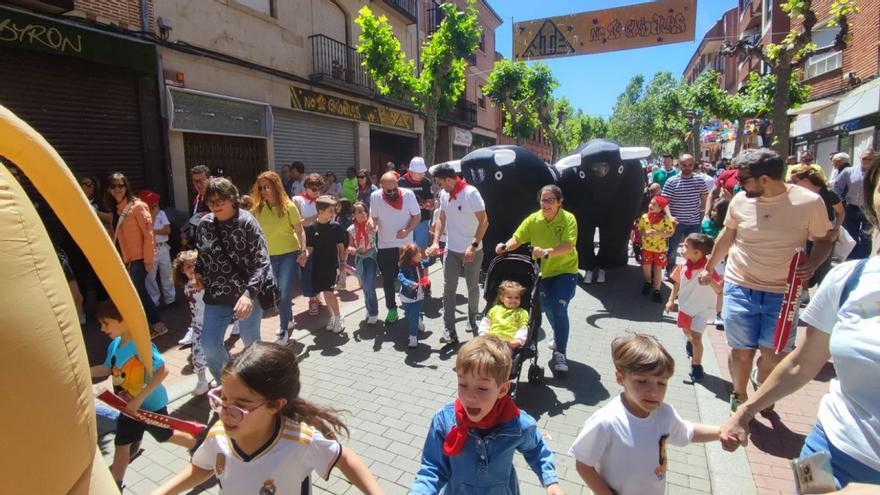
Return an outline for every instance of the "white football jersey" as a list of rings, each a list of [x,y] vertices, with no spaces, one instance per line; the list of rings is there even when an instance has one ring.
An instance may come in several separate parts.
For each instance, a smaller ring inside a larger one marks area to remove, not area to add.
[[[311,493],[309,475],[313,470],[326,479],[342,453],[341,446],[337,441],[327,439],[317,430],[305,424],[299,424],[288,418],[282,418],[272,437],[266,444],[251,455],[244,454],[225,433],[223,425],[219,421],[212,426],[205,440],[192,456],[192,463],[199,468],[213,471],[221,488],[220,493],[266,495],[305,495]]]

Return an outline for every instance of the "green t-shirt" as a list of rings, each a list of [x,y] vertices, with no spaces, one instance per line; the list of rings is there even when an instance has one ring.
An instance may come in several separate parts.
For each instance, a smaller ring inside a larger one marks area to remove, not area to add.
[[[514,340],[519,329],[528,325],[529,321],[529,313],[524,308],[518,307],[511,309],[506,308],[503,304],[496,304],[487,312],[487,317],[491,323],[488,332],[489,335],[493,335],[506,342],[510,342]]]
[[[554,248],[564,242],[572,244],[572,250],[561,256],[555,256],[541,260],[541,277],[547,278],[562,274],[576,274],[578,269],[577,240],[577,221],[573,214],[561,208],[555,218],[549,222],[545,220],[540,210],[528,216],[520,225],[514,234],[514,239],[523,244],[530,244],[534,247],[549,248]]]
[[[678,169],[673,168],[672,170],[668,171],[662,167],[653,172],[652,177],[652,183],[657,182],[662,188],[668,179],[675,176],[679,173]]]
[[[357,177],[353,178],[348,178],[344,179],[342,186],[342,197],[349,199],[352,203],[356,202],[357,198],[357,192],[358,188]]]
[[[296,204],[291,200],[287,210],[287,214],[279,216],[278,212],[280,207],[269,208],[265,205],[261,210],[252,212],[260,224],[267,242],[269,254],[272,256],[284,254],[300,250],[301,248],[293,227],[302,221]]]

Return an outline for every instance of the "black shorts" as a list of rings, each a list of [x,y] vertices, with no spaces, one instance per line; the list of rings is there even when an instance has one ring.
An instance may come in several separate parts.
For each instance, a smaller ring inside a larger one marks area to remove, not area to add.
[[[312,286],[313,290],[316,294],[321,292],[334,290],[337,279],[337,266],[328,264],[321,264],[317,263],[313,266],[312,273]]]
[[[129,445],[142,440],[145,431],[148,431],[156,441],[161,443],[169,440],[173,434],[173,430],[150,425],[137,421],[129,417],[122,413],[120,413],[117,421],[114,445]],[[152,411],[158,414],[167,415],[167,408],[164,407],[158,410]]]

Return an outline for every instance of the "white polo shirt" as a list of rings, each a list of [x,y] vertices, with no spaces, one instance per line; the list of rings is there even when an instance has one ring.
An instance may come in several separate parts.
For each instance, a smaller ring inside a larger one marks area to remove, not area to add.
[[[463,253],[467,248],[473,242],[478,223],[475,213],[485,212],[485,203],[478,190],[473,185],[468,185],[457,194],[455,200],[451,199],[450,194],[444,190],[440,192],[440,208],[444,213],[446,218],[445,227],[445,232],[447,236],[447,244],[446,249],[457,253]],[[477,249],[483,248],[481,242]]]
[[[402,196],[402,208],[398,210],[387,203],[382,196],[383,191],[381,188],[371,194],[370,207],[370,216],[378,219],[377,245],[379,249],[397,248],[407,243],[413,243],[413,233],[411,232],[403,239],[397,239],[396,235],[398,231],[407,227],[412,216],[421,216],[421,211],[415,194],[410,190],[402,188],[398,188]]]

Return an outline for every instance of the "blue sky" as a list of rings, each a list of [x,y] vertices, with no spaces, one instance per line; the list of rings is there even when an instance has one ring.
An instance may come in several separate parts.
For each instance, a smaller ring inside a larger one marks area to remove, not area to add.
[[[735,6],[737,0],[697,0],[697,16],[696,37],[694,41],[639,49],[543,60],[551,68],[560,83],[555,95],[568,97],[575,108],[580,107],[587,114],[609,117],[617,97],[632,77],[640,72],[649,80],[657,71],[671,71],[675,76],[679,77],[703,36],[725,11]],[[508,59],[511,55],[511,37],[512,21],[520,21],[615,7],[645,2],[635,0],[489,0],[490,5],[505,21],[496,32],[496,49]]]

